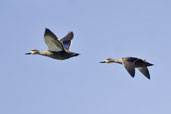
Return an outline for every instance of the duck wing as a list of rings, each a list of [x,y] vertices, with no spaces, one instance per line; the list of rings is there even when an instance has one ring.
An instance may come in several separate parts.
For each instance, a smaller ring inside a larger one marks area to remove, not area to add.
[[[64,48],[67,48],[65,49],[69,50],[71,44],[71,40],[72,40],[74,35],[73,32],[69,32],[65,37],[60,40],[63,44]]]
[[[147,67],[140,67],[138,68],[141,73],[145,75],[144,76],[148,78],[149,80],[150,78],[150,74]]]
[[[48,29],[46,27],[44,35],[45,41],[45,42],[47,45],[49,50],[51,51],[60,52],[58,51],[63,51],[64,49],[63,45],[58,39],[55,34]]]
[[[135,75],[135,64],[132,62],[124,61],[123,59],[123,64],[126,69],[131,76],[134,77]]]

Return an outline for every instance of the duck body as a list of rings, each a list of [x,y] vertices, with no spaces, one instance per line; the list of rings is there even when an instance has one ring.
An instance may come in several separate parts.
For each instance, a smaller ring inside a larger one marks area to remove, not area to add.
[[[141,59],[134,57],[124,57],[120,59],[114,59],[108,58],[101,62],[102,63],[118,63],[123,65],[131,76],[134,77],[135,73],[135,68],[139,68],[137,69],[145,76],[149,79],[150,79],[150,74],[147,68],[149,66],[150,66],[154,65],[150,63],[143,59]]]
[[[74,53],[69,51],[70,52],[62,51],[57,52],[53,51],[46,50],[41,52],[43,53],[39,55],[47,56],[54,59],[62,60],[69,59],[71,57],[78,56],[79,54],[78,53]],[[45,53],[44,54],[44,52],[45,52]]]

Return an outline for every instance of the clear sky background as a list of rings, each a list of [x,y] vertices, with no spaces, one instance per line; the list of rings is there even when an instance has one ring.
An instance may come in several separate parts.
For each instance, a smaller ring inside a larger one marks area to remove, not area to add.
[[[1,51],[0,78],[0,114],[171,114],[171,70],[170,66],[171,52],[171,1],[167,0],[79,0],[0,0],[0,28],[1,38],[0,47]],[[24,54],[32,49],[46,50],[47,46],[44,42],[44,28],[48,28],[56,34],[60,39],[70,31],[74,31],[74,37],[70,50],[81,54],[80,56],[71,58],[63,61],[36,55],[27,56]],[[118,64],[100,64],[99,62],[109,57],[118,59],[125,56],[131,56],[143,58],[155,65],[149,68],[151,76],[151,80],[149,80],[136,70],[135,78],[132,78],[125,69],[124,67]]]

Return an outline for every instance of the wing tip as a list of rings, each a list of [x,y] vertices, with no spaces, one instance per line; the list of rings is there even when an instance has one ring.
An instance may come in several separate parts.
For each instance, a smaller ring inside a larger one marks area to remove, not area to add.
[[[135,77],[135,73],[133,74],[129,73],[133,79]]]
[[[45,28],[45,32],[44,35],[50,34],[53,33],[49,30],[51,29]]]
[[[74,35],[73,31],[69,31],[67,35],[71,35],[73,39]]]
[[[151,76],[150,78],[150,75],[145,75],[146,78],[150,80]]]

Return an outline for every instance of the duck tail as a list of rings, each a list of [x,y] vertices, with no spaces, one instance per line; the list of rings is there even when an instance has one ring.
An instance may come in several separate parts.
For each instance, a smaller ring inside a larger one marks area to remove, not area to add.
[[[73,56],[77,56],[81,54],[78,53],[74,53]]]
[[[149,66],[153,66],[155,64],[148,63],[147,61],[146,65]]]

